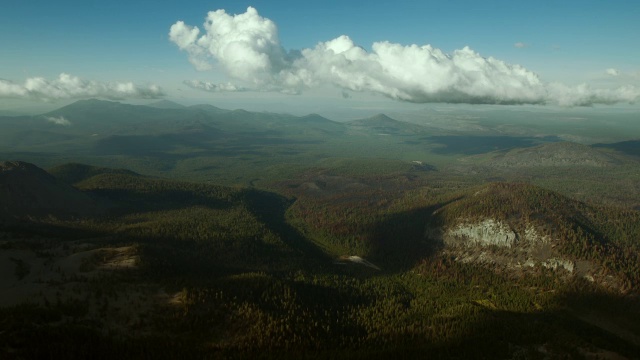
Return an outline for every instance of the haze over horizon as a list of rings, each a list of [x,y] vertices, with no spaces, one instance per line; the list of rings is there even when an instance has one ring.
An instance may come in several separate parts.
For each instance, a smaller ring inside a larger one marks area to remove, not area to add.
[[[159,5],[146,0],[134,0],[124,7],[111,4],[64,1],[53,4],[40,1],[14,4],[0,15],[1,40],[6,51],[0,62],[0,111],[56,108],[76,100],[95,97],[145,103],[152,99],[167,99],[186,104],[209,103],[222,107],[299,113],[320,112],[329,108],[354,112],[390,108],[396,111],[417,109],[424,104],[526,104],[563,107],[628,104],[634,109],[640,97],[639,49],[631,45],[640,30],[637,20],[640,5],[629,1],[514,4],[500,0],[481,4],[466,1],[454,4],[397,2],[390,8],[387,3],[347,4],[332,1],[295,7],[283,1],[221,2],[214,4],[199,1],[172,5]]]

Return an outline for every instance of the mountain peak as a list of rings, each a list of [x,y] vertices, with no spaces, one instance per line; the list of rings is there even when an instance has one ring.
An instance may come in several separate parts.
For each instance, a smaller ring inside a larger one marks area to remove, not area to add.
[[[300,117],[299,116],[298,121],[317,122],[325,122],[331,123],[335,122],[333,121],[315,113],[311,113]]]
[[[401,122],[392,118],[383,113],[379,113],[375,115],[367,118],[355,120],[350,122],[351,124],[358,125],[375,125],[379,126],[382,125],[397,124]]]
[[[55,115],[64,114],[69,112],[80,111],[95,111],[99,109],[109,109],[111,110],[117,107],[126,106],[131,106],[129,105],[118,102],[91,98],[92,99],[79,100],[67,105],[52,111],[43,115]]]
[[[370,119],[368,120],[386,121],[398,121],[394,119],[383,113],[379,113],[375,115],[367,119]]]

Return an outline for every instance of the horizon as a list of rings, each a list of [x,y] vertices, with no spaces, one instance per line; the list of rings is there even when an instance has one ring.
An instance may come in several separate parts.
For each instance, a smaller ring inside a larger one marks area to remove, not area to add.
[[[241,102],[230,102],[228,108],[212,101],[182,101],[178,99],[165,98],[138,100],[113,99],[96,97],[72,99],[60,102],[48,102],[42,105],[23,109],[16,111],[0,109],[0,117],[12,117],[29,116],[33,117],[44,116],[61,109],[79,103],[92,101],[149,107],[153,108],[159,104],[166,103],[186,108],[203,105],[215,107],[227,111],[247,111],[255,113],[267,113],[289,115],[296,117],[304,117],[310,115],[318,115],[333,121],[344,122],[369,118],[384,114],[396,120],[398,116],[404,121],[411,118],[410,122],[420,122],[431,114],[446,114],[457,115],[490,113],[496,111],[504,111],[516,113],[528,113],[569,116],[573,115],[594,116],[601,114],[632,114],[636,112],[635,106],[631,105],[572,107],[524,105],[468,104],[432,103],[422,104],[412,104],[394,103],[363,109],[351,108],[329,109],[325,111],[306,111],[306,108],[292,107],[279,110],[264,103],[245,104]]]

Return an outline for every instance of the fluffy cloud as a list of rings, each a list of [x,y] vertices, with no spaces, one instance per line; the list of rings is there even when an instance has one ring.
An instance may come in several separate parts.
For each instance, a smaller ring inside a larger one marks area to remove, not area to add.
[[[615,90],[593,90],[586,86],[570,87],[557,84],[545,84],[530,70],[491,57],[485,58],[468,47],[447,54],[429,45],[420,46],[416,45],[405,46],[388,42],[375,42],[370,53],[358,46],[347,35],[321,43],[310,49],[286,51],[280,44],[276,25],[270,20],[262,17],[250,6],[244,14],[231,15],[222,10],[209,12],[202,31],[179,20],[170,28],[169,39],[188,54],[190,62],[199,70],[211,69],[216,64],[232,77],[248,84],[254,90],[298,93],[308,88],[330,83],[345,90],[373,92],[398,100],[421,103],[428,102],[505,104],[542,104],[587,105],[598,103],[634,102],[639,100],[636,88],[623,88]],[[211,91],[198,84],[191,86]],[[525,43],[516,43],[515,47],[523,47]],[[211,89],[219,91],[215,84]]]
[[[245,91],[246,89],[237,86],[231,83],[221,84],[217,84],[205,81],[193,80],[187,80],[182,83],[192,88],[201,90],[209,92],[234,92]]]
[[[163,91],[157,86],[153,85],[146,87],[141,87],[130,82],[120,83],[103,83],[95,81],[84,80],[62,72],[57,79],[50,80],[40,77],[27,78],[23,84],[18,84],[5,80],[0,79],[0,98],[28,98],[44,100],[75,98],[104,97],[113,99],[136,98],[158,98],[164,96]]]
[[[609,68],[605,70],[605,72],[607,75],[614,76],[614,77],[619,75],[619,71],[617,69],[611,68]]]
[[[70,126],[71,124],[71,122],[62,116],[59,117],[45,117],[45,118],[47,121],[56,125],[66,126]]]
[[[514,45],[514,47],[519,48],[523,48],[527,47],[527,44],[522,42],[516,42]]]

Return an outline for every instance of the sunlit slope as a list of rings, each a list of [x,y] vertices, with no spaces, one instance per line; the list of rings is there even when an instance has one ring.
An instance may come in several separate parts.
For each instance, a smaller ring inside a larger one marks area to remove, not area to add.
[[[637,211],[586,204],[536,186],[516,183],[493,183],[460,191],[445,193],[426,187],[405,192],[383,192],[378,189],[391,184],[383,182],[370,184],[342,179],[343,187],[350,186],[350,191],[329,192],[330,186],[337,186],[339,179],[334,177],[312,183],[304,183],[289,190],[299,197],[289,212],[292,221],[300,221],[320,244],[336,253],[353,254],[370,257],[380,266],[394,269],[411,267],[422,258],[443,252],[455,255],[460,261],[480,263],[516,274],[532,273],[542,268],[566,272],[567,276],[599,281],[620,289],[629,289],[638,285],[640,266],[637,256],[640,246],[637,239],[640,235],[640,216]],[[615,279],[606,277],[614,273]]]

